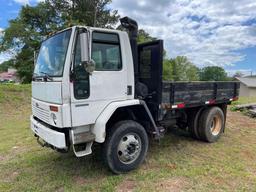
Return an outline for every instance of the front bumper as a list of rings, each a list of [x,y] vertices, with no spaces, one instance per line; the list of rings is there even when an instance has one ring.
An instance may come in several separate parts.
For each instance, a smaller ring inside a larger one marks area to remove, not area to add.
[[[30,118],[31,124],[31,128],[34,133],[43,140],[47,143],[59,149],[66,149],[67,147],[65,136],[65,134],[57,131],[53,130],[39,122],[34,119],[32,115]]]

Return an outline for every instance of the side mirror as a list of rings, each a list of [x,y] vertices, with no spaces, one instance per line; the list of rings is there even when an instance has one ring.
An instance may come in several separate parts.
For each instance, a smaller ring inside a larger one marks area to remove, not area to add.
[[[90,60],[89,51],[89,39],[88,32],[86,31],[84,31],[79,34],[80,38],[81,52],[81,63],[84,67],[87,72],[91,74],[95,69],[95,63],[91,58]]]
[[[89,41],[88,34],[85,30],[85,33],[84,31],[79,34],[80,39],[81,55],[81,61],[82,63],[90,61],[89,60]]]
[[[87,72],[90,74],[95,70],[95,61],[91,59],[91,60],[86,62],[82,62],[82,64]]]

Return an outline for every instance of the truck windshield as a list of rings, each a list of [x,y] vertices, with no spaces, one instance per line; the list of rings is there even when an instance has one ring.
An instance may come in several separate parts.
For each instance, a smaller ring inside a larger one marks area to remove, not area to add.
[[[64,66],[66,55],[66,54],[71,33],[71,29],[70,29],[55,35],[44,41],[41,46],[40,49],[35,67],[34,72],[34,76],[45,76],[46,73],[48,75],[46,76],[57,77],[61,77],[63,73]]]

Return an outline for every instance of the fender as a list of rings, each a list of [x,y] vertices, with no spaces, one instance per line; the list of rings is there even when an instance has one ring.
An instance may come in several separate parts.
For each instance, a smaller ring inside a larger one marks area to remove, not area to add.
[[[131,106],[136,105],[141,105],[140,100],[136,99],[131,99],[133,100],[127,100],[115,102],[113,102],[106,106],[102,113],[99,115],[92,129],[92,133],[94,133],[95,137],[95,141],[99,143],[103,143],[105,141],[106,133],[106,124],[112,115],[116,110],[117,109],[121,107]]]

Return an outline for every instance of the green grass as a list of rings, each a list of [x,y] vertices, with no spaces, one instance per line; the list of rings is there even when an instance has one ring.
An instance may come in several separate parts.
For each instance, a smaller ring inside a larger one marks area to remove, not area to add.
[[[256,97],[238,97],[240,98],[236,101],[232,102],[230,109],[231,111],[235,111],[237,110],[236,105],[246,104],[255,103],[256,103]],[[247,114],[247,110],[243,110],[245,111],[241,111],[242,113],[246,115]]]
[[[192,139],[186,134],[177,130],[167,133],[165,138],[159,143],[152,140],[146,160],[140,168],[127,174],[121,175],[113,175],[103,164],[101,159],[99,146],[94,147],[94,153],[89,156],[81,158],[76,158],[71,152],[67,154],[61,154],[47,148],[43,148],[38,145],[29,128],[30,102],[30,85],[0,85],[0,180],[0,191],[123,191],[217,191],[254,191],[256,188],[256,151],[255,143],[256,133],[256,121],[235,112],[229,112],[227,120],[226,132],[217,143],[211,144],[198,141]]]
[[[243,104],[256,103],[256,97],[238,97],[240,98],[236,101],[232,102],[232,105],[238,105]]]

